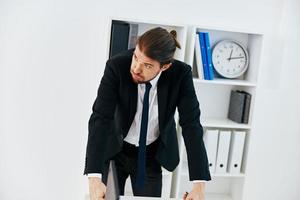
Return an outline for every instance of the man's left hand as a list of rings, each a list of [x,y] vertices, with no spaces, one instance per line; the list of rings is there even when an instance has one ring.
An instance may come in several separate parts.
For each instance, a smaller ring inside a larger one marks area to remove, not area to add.
[[[204,200],[204,195],[205,191],[204,189],[205,183],[201,182],[199,183],[193,183],[193,188],[191,192],[185,195],[184,195],[183,199],[186,200]]]

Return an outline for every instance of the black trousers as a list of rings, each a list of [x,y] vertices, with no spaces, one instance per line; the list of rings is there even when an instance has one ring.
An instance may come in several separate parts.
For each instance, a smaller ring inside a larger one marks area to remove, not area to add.
[[[118,179],[120,195],[124,195],[124,191],[126,180],[130,176],[131,181],[131,185],[134,196],[161,197],[162,185],[162,172],[161,165],[156,161],[155,156],[158,147],[159,139],[158,139],[146,147],[146,175],[145,184],[143,188],[138,188],[135,186],[137,174],[138,149],[135,145],[130,144],[124,141],[122,151],[116,155],[113,159],[115,163]]]

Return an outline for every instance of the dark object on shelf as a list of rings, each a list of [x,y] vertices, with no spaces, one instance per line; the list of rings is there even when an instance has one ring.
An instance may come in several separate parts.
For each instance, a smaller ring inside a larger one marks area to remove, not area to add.
[[[111,30],[110,49],[109,54],[109,58],[123,51],[128,49],[128,42],[129,36],[130,24],[129,24],[125,22],[113,20],[112,23]]]
[[[248,93],[244,91],[232,91],[234,90],[231,91],[229,109],[228,113],[228,117],[229,119],[238,123],[243,123],[247,124],[249,120],[249,116],[251,99],[251,94]]]

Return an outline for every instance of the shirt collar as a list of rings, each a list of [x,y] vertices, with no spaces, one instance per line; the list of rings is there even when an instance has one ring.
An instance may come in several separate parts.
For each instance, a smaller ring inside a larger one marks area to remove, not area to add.
[[[152,88],[155,88],[157,85],[157,83],[161,74],[161,71],[155,78],[150,81],[150,82],[152,86]]]

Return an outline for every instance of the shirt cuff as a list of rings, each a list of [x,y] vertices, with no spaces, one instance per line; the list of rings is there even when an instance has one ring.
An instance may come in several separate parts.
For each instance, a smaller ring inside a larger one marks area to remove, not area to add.
[[[89,177],[97,177],[101,179],[102,179],[102,174],[100,173],[90,173],[86,175]]]
[[[207,180],[193,180],[193,184],[194,183],[207,182]]]

